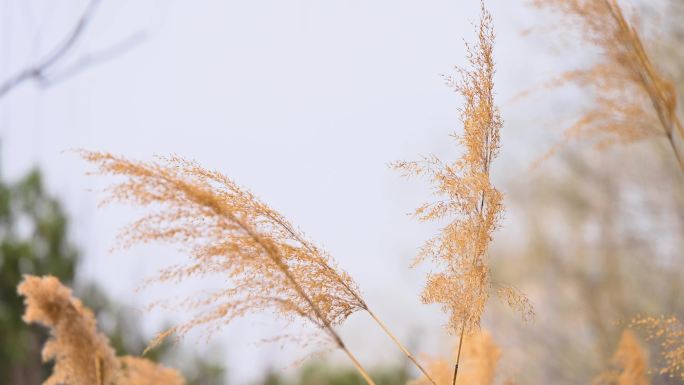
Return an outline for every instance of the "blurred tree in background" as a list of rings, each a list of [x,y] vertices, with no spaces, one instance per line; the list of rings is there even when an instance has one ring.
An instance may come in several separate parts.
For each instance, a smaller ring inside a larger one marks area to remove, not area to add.
[[[537,320],[531,326],[519,327],[503,310],[497,309],[488,317],[498,338],[517,348],[516,357],[510,367],[525,368],[518,373],[520,383],[588,384],[596,374],[609,365],[623,329],[631,318],[641,315],[674,315],[684,320],[684,215],[684,178],[665,141],[653,140],[600,152],[581,144],[569,145],[557,156],[536,169],[526,178],[511,179],[506,189],[510,216],[515,218],[517,239],[499,244],[492,254],[506,255],[506,259],[493,257],[495,275],[505,282],[515,282],[528,294],[539,311]],[[665,27],[654,47],[654,59],[676,82],[678,95],[684,94],[684,0],[670,0],[662,20],[648,20],[649,24]],[[656,367],[662,363],[658,354],[662,349],[655,341],[649,341],[650,365]],[[655,370],[651,377],[653,385],[682,384],[680,380],[659,375]]]
[[[69,286],[74,286],[74,277],[79,261],[77,248],[68,240],[68,219],[58,200],[46,193],[40,172],[35,169],[15,183],[0,182],[0,342],[0,384],[25,385],[38,385],[50,374],[50,365],[42,364],[40,352],[48,333],[40,327],[26,325],[21,319],[24,309],[23,302],[16,292],[16,288],[24,274],[43,275],[53,275]],[[136,318],[130,310],[110,300],[98,286],[92,282],[75,286],[79,297],[97,315],[102,331],[108,335],[112,345],[119,355],[140,355],[147,343],[148,338],[142,335]],[[224,367],[198,356],[191,355],[182,359],[186,366],[180,368],[188,380],[188,385],[217,385],[223,383]],[[162,346],[148,353],[147,358],[164,361],[175,353],[166,346]]]
[[[15,184],[10,184],[0,181],[0,276],[0,342],[0,383],[19,385],[40,383],[47,375],[49,368],[42,364],[40,352],[46,336],[46,332],[37,327],[25,325],[21,319],[23,311],[23,302],[16,292],[16,288],[23,274],[34,274],[39,275],[50,274],[56,276],[68,285],[72,285],[78,254],[74,246],[67,241],[67,219],[59,203],[53,198],[45,194],[39,171],[33,171]]]

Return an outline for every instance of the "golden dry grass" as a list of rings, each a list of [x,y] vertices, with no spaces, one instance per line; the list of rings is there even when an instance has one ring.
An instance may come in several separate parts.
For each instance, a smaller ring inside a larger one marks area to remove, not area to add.
[[[496,374],[496,370],[501,356],[501,350],[496,344],[489,333],[485,331],[480,331],[465,337],[464,344],[462,361],[463,369],[460,374],[455,385],[493,385]],[[432,376],[436,381],[438,385],[452,385],[453,375],[453,367],[452,362],[455,361],[458,354],[458,346],[454,347],[453,357],[439,358],[433,358],[428,361],[427,367]],[[408,385],[429,385],[423,378],[412,380]]]
[[[500,141],[499,131],[503,125],[499,110],[494,101],[494,77],[495,71],[493,53],[495,37],[490,13],[485,9],[483,4],[476,46],[467,46],[470,69],[458,68],[460,79],[447,79],[449,84],[465,99],[460,113],[463,123],[463,134],[453,132],[452,136],[465,151],[461,157],[452,163],[446,163],[434,156],[419,161],[399,162],[392,165],[406,176],[425,176],[432,185],[438,201],[422,204],[413,214],[421,221],[449,221],[438,236],[427,241],[416,258],[415,265],[430,259],[438,270],[429,274],[421,298],[425,304],[438,303],[449,316],[447,329],[452,335],[461,331],[472,332],[479,327],[482,314],[492,289],[527,318],[532,316],[532,309],[526,297],[512,287],[492,283],[486,257],[488,248],[494,232],[499,226],[504,213],[503,196],[491,183],[490,174],[492,163],[499,153]]]
[[[134,357],[116,357],[114,350],[110,346],[107,337],[97,330],[97,323],[91,310],[85,307],[78,298],[73,297],[70,289],[62,285],[57,278],[50,276],[41,277],[33,276],[26,276],[18,287],[18,293],[25,297],[25,311],[23,319],[27,323],[38,323],[50,329],[50,339],[45,343],[42,353],[44,361],[54,361],[53,372],[42,385],[183,385],[185,381],[178,371],[160,366],[148,360]]]
[[[613,368],[602,373],[595,378],[594,385],[650,385],[649,372],[647,359],[647,355],[643,347],[639,342],[633,332],[629,330],[624,330],[616,351],[613,357]]]
[[[629,143],[653,137],[667,137],[679,164],[684,171],[684,129],[677,115],[677,92],[672,82],[653,61],[639,31],[639,20],[636,14],[627,15],[617,0],[532,0],[533,4],[541,9],[551,11],[558,15],[563,32],[576,32],[581,36],[584,51],[589,47],[596,48],[600,53],[595,64],[587,68],[568,72],[551,82],[549,86],[559,86],[569,83],[574,83],[590,92],[593,103],[576,122],[565,131],[566,140],[577,139],[592,141],[600,148],[616,143]],[[559,146],[555,146],[548,155],[552,154]]]

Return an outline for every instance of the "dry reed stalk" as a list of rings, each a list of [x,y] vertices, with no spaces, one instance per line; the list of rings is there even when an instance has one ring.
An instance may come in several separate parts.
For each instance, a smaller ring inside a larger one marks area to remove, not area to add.
[[[159,209],[132,224],[123,231],[120,239],[123,246],[152,241],[167,241],[189,246],[192,261],[189,265],[175,266],[162,270],[156,281],[180,281],[188,277],[201,277],[217,273],[229,279],[232,285],[201,298],[189,298],[177,305],[197,313],[195,317],[158,335],[149,346],[154,346],[170,335],[181,337],[194,327],[206,325],[210,336],[221,325],[251,312],[269,310],[289,321],[301,319],[311,322],[328,336],[332,342],[346,354],[367,382],[374,384],[367,372],[346,346],[334,328],[356,311],[366,311],[401,350],[432,382],[427,372],[386,326],[369,308],[361,296],[356,284],[347,273],[336,268],[327,253],[317,247],[282,216],[219,172],[205,170],[194,163],[175,156],[148,163],[132,161],[109,154],[83,151],[81,156],[98,166],[99,173],[122,176],[128,179],[112,187],[105,203],[115,200]]]
[[[466,100],[460,111],[463,124],[463,135],[452,134],[465,149],[464,155],[452,164],[446,164],[436,157],[425,158],[421,161],[394,163],[394,168],[401,170],[405,176],[425,176],[432,182],[435,192],[441,199],[433,203],[426,203],[415,210],[414,214],[420,221],[438,221],[448,218],[452,221],[443,228],[438,236],[426,242],[415,261],[414,266],[429,258],[442,270],[429,273],[422,297],[424,304],[439,303],[449,316],[447,330],[454,334],[460,333],[459,342],[459,352],[465,336],[479,327],[482,314],[493,285],[486,259],[487,250],[493,233],[498,227],[503,214],[502,194],[491,184],[490,175],[491,164],[498,154],[500,141],[499,131],[503,123],[494,100],[494,78],[495,70],[493,54],[495,36],[492,24],[492,17],[481,1],[481,15],[478,31],[478,40],[476,46],[467,45],[467,57],[470,69],[457,68],[460,80],[447,78],[447,82]],[[510,305],[521,312],[526,320],[533,315],[529,302],[523,294],[510,286],[496,285],[495,292]],[[457,353],[454,369],[453,384],[457,381],[460,357]]]
[[[665,135],[683,172],[684,170],[684,128],[677,114],[677,92],[672,82],[652,62],[637,27],[639,21],[636,17],[628,18],[616,0],[533,0],[533,4],[540,8],[555,11],[565,17],[569,28],[574,28],[581,33],[584,43],[599,48],[603,58],[591,68],[568,72],[549,84],[553,87],[572,82],[591,91],[596,104],[564,132],[566,139],[583,138],[595,141],[598,147],[604,147],[615,142],[629,143],[648,138]],[[546,156],[551,155],[560,146],[556,145]]]

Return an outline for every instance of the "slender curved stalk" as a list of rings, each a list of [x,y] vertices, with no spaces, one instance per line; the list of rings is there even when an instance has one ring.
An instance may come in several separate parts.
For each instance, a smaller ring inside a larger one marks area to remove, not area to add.
[[[342,280],[339,282],[346,287],[349,292],[356,297],[358,301],[364,304],[364,309],[371,317],[392,340],[396,345],[409,359],[426,377],[433,385],[437,385],[436,382],[420,364],[415,357],[399,340],[389,329],[384,322],[377,317],[370,309],[362,298],[357,295],[356,291],[351,288]],[[303,238],[293,229],[289,225],[278,218],[267,212],[263,213],[267,215],[279,225],[288,233],[302,244],[307,249],[312,252],[315,252],[315,247],[310,244],[307,240]],[[351,354],[346,348],[342,347],[354,362],[355,360]],[[357,369],[363,374],[363,368],[357,365]],[[327,265],[323,266],[328,269],[332,268]]]
[[[368,373],[352,353],[347,348],[339,335],[325,317],[318,306],[304,290],[300,284],[290,271],[287,265],[283,263],[278,256],[278,252],[274,250],[272,246],[266,242],[248,225],[231,213],[220,210],[217,211],[236,223],[246,232],[248,236],[253,238],[256,243],[260,245],[271,259],[283,273],[296,291],[308,304],[316,315],[316,317],[323,325],[322,329],[330,335],[340,349],[344,351],[350,359],[355,367],[364,379],[370,385],[376,385]]]
[[[381,328],[393,341],[397,346],[409,359],[426,377],[432,384],[437,385],[435,381],[421,365],[413,355],[398,339],[387,327],[370,309],[365,309],[372,318]]]
[[[372,380],[370,376],[366,371],[361,365],[353,354],[343,345],[339,347],[347,354],[347,355],[350,359],[357,370],[362,376],[366,382],[370,385],[375,385],[374,381]]]
[[[456,382],[459,365],[460,361],[461,351],[464,335],[465,329],[465,322],[463,322],[460,335],[458,349],[456,362],[454,368],[454,373],[452,385],[456,385]]]
[[[674,126],[676,129],[676,133],[672,132],[668,133],[668,139],[674,151],[677,160],[679,165],[684,173],[684,127],[682,127],[682,124],[679,119],[675,116],[674,119]]]

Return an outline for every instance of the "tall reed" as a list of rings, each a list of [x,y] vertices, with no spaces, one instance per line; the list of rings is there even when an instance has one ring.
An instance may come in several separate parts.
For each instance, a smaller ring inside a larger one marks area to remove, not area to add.
[[[533,314],[530,304],[524,295],[512,287],[493,283],[486,259],[489,245],[494,231],[499,227],[504,211],[502,194],[492,185],[490,175],[492,163],[499,153],[500,141],[499,131],[503,125],[499,110],[494,101],[494,78],[495,70],[493,53],[495,36],[492,24],[492,16],[481,1],[481,16],[477,32],[478,40],[474,46],[467,45],[467,56],[469,68],[457,68],[459,79],[447,78],[447,84],[455,89],[465,100],[460,112],[464,134],[451,134],[466,151],[461,157],[451,164],[443,162],[435,156],[412,162],[398,162],[392,165],[406,176],[423,176],[429,179],[439,200],[421,205],[413,214],[421,221],[450,221],[441,231],[439,235],[427,241],[413,264],[420,264],[429,258],[439,270],[429,273],[421,298],[425,304],[438,303],[449,316],[447,330],[453,334],[460,334],[453,379],[456,384],[463,338],[479,327],[482,314],[492,290],[528,318]]]
[[[617,0],[532,0],[533,4],[541,9],[553,11],[565,21],[560,24],[581,34],[584,51],[588,46],[597,48],[601,54],[598,61],[591,67],[565,73],[548,84],[554,86],[573,83],[591,92],[594,104],[576,122],[565,131],[566,140],[576,138],[594,141],[599,148],[616,142],[627,143],[660,136],[666,137],[680,167],[684,172],[684,128],[677,114],[677,93],[673,83],[652,60],[639,31],[639,20],[636,15],[628,18]],[[552,154],[559,146],[555,146],[548,155]]]
[[[153,241],[165,241],[183,245],[190,249],[190,263],[163,269],[155,281],[178,282],[190,277],[218,275],[228,280],[228,285],[201,298],[193,297],[181,301],[177,306],[195,313],[193,318],[158,335],[150,346],[154,345],[171,335],[181,337],[196,326],[206,326],[209,335],[234,319],[253,312],[270,311],[289,321],[304,320],[323,332],[335,346],[343,351],[368,383],[373,384],[371,377],[347,347],[335,329],[350,315],[360,310],[367,312],[432,383],[428,373],[364,301],[356,284],[347,273],[337,268],[329,255],[311,242],[280,214],[220,173],[204,169],[195,163],[176,156],[158,158],[156,162],[136,162],[105,153],[81,152],[84,158],[97,165],[99,173],[126,177],[124,181],[110,188],[108,201],[122,201],[153,208],[152,212],[133,223],[122,232],[120,241],[124,246]]]

